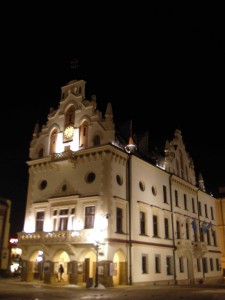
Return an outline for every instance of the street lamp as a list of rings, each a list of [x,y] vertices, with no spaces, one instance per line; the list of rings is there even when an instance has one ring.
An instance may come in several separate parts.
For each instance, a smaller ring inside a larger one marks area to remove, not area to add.
[[[132,175],[131,168],[131,160],[132,154],[134,154],[137,149],[137,145],[134,142],[132,136],[132,120],[130,123],[130,135],[128,144],[125,146],[125,150],[128,154],[127,165],[127,197],[129,205],[129,224],[128,222],[129,230],[129,284],[132,285],[132,252],[131,248],[132,248],[131,229],[131,184],[132,180],[131,175]]]
[[[96,255],[96,263],[95,278],[95,288],[98,287],[98,262],[99,248],[99,244],[101,244],[97,241],[95,241]]]

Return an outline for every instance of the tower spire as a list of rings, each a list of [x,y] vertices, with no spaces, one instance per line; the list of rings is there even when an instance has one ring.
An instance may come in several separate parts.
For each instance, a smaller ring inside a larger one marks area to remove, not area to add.
[[[133,140],[132,133],[132,120],[130,120],[130,133],[128,145],[126,145],[125,150],[129,153],[134,153],[134,152],[137,148],[136,143],[135,145]]]

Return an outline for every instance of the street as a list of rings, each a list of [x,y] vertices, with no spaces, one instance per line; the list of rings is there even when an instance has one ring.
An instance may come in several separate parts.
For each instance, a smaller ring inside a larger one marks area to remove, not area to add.
[[[194,299],[203,300],[225,300],[225,284],[217,285],[203,285],[181,286],[149,286],[145,285],[133,286],[123,286],[110,288],[106,288],[99,286],[99,288],[83,288],[73,285],[54,285],[40,284],[36,282],[29,283],[19,281],[19,279],[0,279],[0,299],[9,300],[15,299],[20,300],[38,300],[61,299],[121,299],[132,300],[151,299],[162,300],[160,299],[173,300],[179,299],[186,300],[196,300]]]

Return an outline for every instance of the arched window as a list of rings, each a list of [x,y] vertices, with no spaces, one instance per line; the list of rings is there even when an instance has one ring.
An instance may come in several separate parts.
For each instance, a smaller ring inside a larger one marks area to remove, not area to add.
[[[56,128],[52,131],[50,139],[50,154],[51,154],[55,153],[56,149],[57,134],[57,130]]]
[[[80,127],[80,147],[87,147],[88,137],[88,126],[87,122],[84,122]]]

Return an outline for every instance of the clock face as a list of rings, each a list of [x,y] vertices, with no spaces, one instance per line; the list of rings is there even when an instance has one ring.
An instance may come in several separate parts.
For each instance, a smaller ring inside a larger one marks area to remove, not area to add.
[[[74,127],[70,125],[71,126],[67,126],[64,131],[64,134],[65,138],[69,139],[70,138],[73,136],[74,131]]]

